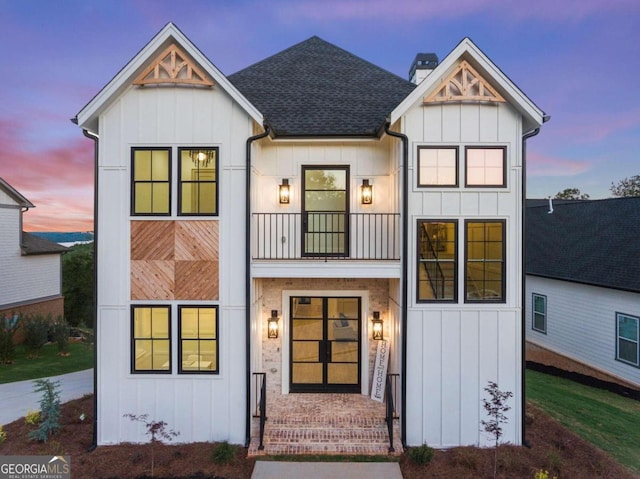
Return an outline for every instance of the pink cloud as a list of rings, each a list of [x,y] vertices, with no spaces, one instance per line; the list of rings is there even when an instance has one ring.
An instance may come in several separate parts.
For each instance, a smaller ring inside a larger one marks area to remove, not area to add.
[[[585,172],[591,169],[592,165],[588,162],[572,160],[571,159],[546,156],[533,152],[529,152],[527,159],[527,175],[531,177],[542,176],[574,176]]]
[[[636,128],[640,128],[640,110],[631,110],[624,112],[619,111],[613,112],[607,112],[595,114],[585,114],[570,118],[558,118],[562,123],[560,127],[556,128],[550,128],[550,133],[565,138],[571,138],[573,143],[591,143],[600,142],[617,133],[627,131]]]

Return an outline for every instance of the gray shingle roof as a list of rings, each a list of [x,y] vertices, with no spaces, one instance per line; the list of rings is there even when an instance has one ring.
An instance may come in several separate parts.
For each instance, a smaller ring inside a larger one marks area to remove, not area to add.
[[[390,112],[415,88],[414,84],[329,43],[315,36],[227,77],[241,93],[261,111],[277,136],[376,136]]]
[[[558,203],[554,201],[552,214],[548,213],[548,206],[528,206],[535,203],[528,201],[526,211],[526,273],[534,275],[629,291],[640,292],[640,197]]]
[[[59,254],[68,250],[69,248],[32,234],[26,232],[22,232],[22,242],[21,247],[23,255],[52,254]]]

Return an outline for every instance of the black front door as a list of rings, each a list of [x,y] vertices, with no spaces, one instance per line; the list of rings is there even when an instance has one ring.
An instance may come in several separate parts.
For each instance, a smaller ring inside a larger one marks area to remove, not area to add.
[[[290,392],[345,392],[360,393],[360,388],[361,322],[359,297],[292,297],[290,301],[291,340],[290,347]]]

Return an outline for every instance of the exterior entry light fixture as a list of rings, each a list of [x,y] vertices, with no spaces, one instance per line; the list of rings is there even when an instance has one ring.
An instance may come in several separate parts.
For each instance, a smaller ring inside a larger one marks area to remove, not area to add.
[[[380,317],[380,311],[373,311],[372,328],[372,340],[383,340],[383,321]]]
[[[364,178],[362,183],[361,190],[361,203],[364,205],[368,205],[372,204],[373,200],[372,195],[372,185],[369,184],[369,180]]]
[[[279,319],[277,310],[271,310],[271,316],[268,320],[268,339],[278,339],[278,323]]]
[[[289,180],[287,179],[283,179],[281,184],[279,186],[279,203],[282,204],[289,204],[290,202],[290,189]]]

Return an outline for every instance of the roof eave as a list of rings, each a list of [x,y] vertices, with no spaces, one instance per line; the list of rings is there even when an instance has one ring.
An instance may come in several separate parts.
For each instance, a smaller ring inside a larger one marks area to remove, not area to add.
[[[8,196],[14,199],[19,206],[29,208],[33,208],[36,206],[32,203],[7,182],[2,178],[0,178],[0,189],[4,190]]]

